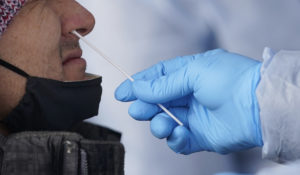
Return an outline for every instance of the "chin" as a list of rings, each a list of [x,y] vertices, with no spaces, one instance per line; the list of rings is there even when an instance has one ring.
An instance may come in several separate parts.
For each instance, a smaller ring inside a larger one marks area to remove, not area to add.
[[[63,65],[64,77],[65,80],[68,81],[76,81],[85,80],[85,79],[86,61],[83,59],[78,59]]]

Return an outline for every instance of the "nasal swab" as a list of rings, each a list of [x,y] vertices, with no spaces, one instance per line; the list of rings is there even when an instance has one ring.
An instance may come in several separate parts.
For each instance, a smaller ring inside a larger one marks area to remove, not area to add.
[[[111,59],[104,54],[96,47],[87,40],[77,32],[76,31],[72,31],[72,33],[78,37],[85,43],[90,47],[102,57],[107,61],[113,66],[116,68],[123,74],[132,82],[135,80],[128,74],[119,66],[111,61]],[[178,119],[166,108],[161,104],[156,104],[165,112],[176,122],[180,125],[183,126],[183,123]]]

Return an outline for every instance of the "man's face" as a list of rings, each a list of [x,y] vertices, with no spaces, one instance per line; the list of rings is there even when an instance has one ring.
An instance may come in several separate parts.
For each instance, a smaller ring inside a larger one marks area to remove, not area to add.
[[[86,62],[81,58],[82,52],[78,42],[78,38],[69,33],[75,29],[83,35],[85,35],[91,31],[94,25],[94,17],[74,0],[32,0],[27,2],[18,15],[17,15],[0,40],[0,56],[7,61],[16,65],[26,71],[31,75],[59,80],[83,80],[85,75]]]
[[[35,76],[63,81],[68,81],[85,80],[86,61],[81,58],[82,52],[79,46],[78,38],[69,33],[75,30],[83,35],[87,34],[93,29],[95,21],[91,14],[74,0],[29,0],[14,18],[12,22],[0,38],[0,57],[6,61],[22,69],[30,75]],[[0,116],[7,114],[18,102],[25,93],[25,87],[26,79],[0,66],[0,106],[2,106],[2,110],[0,110]]]

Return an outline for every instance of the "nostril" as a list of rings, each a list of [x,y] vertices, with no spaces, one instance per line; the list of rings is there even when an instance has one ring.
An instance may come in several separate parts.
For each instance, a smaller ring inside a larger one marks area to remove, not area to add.
[[[81,36],[85,36],[88,32],[88,30],[84,28],[79,28],[81,29],[77,29],[72,31],[68,33],[68,36],[79,38],[77,37],[79,36],[73,33],[74,31],[81,35]]]
[[[86,34],[88,30],[84,28],[80,28],[80,29],[75,30],[82,35],[85,35]]]

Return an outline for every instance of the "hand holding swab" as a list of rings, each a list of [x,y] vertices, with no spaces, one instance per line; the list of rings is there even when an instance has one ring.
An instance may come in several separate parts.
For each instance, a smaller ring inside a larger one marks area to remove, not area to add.
[[[111,61],[111,59],[104,54],[96,47],[87,40],[77,32],[76,31],[72,31],[72,33],[78,37],[91,48],[101,56],[108,62],[113,66],[116,68],[132,82],[135,80],[128,74],[119,66]],[[178,119],[166,108],[161,104],[156,104],[165,112],[176,122],[180,125],[183,126],[183,123]]]

